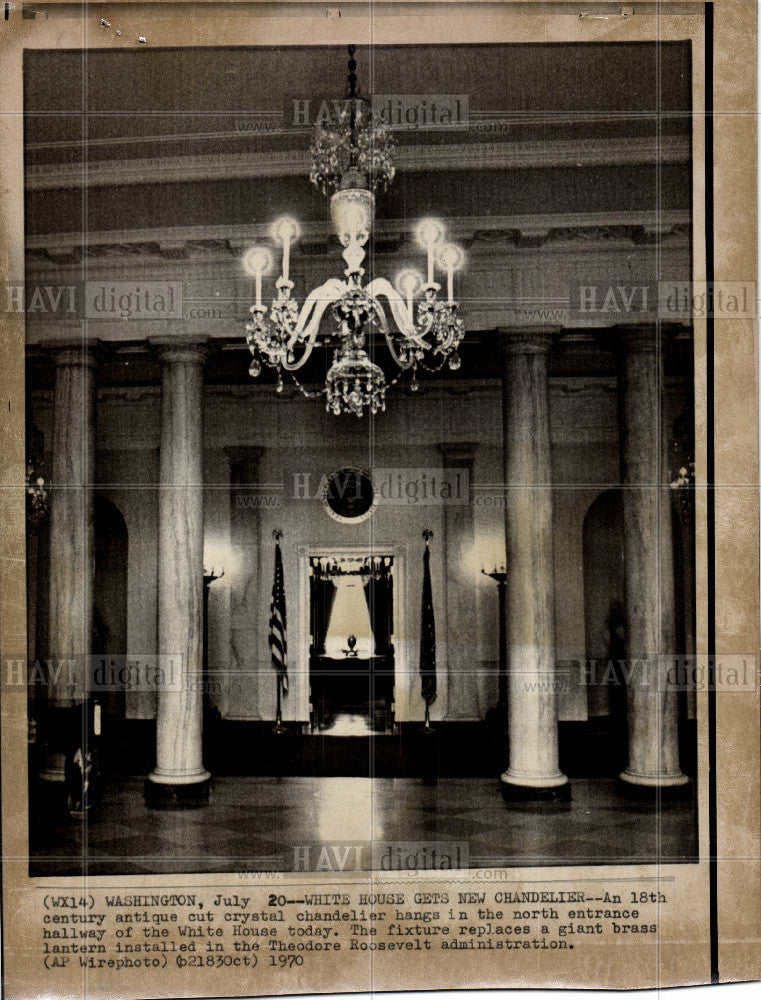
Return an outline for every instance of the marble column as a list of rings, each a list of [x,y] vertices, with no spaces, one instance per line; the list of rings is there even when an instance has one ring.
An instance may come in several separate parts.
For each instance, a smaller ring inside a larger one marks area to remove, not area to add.
[[[668,683],[675,656],[674,579],[671,497],[666,469],[662,407],[664,375],[660,332],[652,326],[623,327],[618,330],[618,377],[621,474],[623,488],[625,609],[627,673],[628,765],[620,777],[625,784],[649,788],[666,788],[686,785],[689,779],[681,772],[679,762],[677,693]]]
[[[556,329],[529,329],[501,333],[504,350],[503,398],[507,599],[506,617],[507,640],[509,765],[502,777],[503,794],[510,798],[533,799],[561,799],[570,796],[569,780],[559,769],[554,626],[553,502],[552,495],[548,382],[548,354]]]
[[[158,655],[157,762],[146,783],[146,801],[153,806],[198,806],[207,802],[209,775],[202,762],[203,597],[203,491],[202,468],[202,411],[204,346],[192,343],[172,344],[156,342],[162,363],[162,399],[159,508],[158,573]]]
[[[259,464],[263,448],[254,446],[227,448],[230,465],[230,530],[231,566],[230,576],[231,600],[231,661],[227,697],[229,701],[227,715],[236,718],[261,718],[259,699],[259,652],[258,637],[268,599],[259,589],[259,555],[260,501],[263,494],[259,489]],[[272,672],[269,668],[268,681]]]
[[[84,706],[91,686],[90,659],[93,610],[94,543],[94,510],[93,497],[96,346],[79,343],[54,352],[55,372],[49,551],[49,626],[47,684],[48,706],[45,725],[46,755],[42,779],[63,783],[65,758],[81,738]]]
[[[474,611],[475,587],[463,574],[463,559],[473,546],[474,536],[474,514],[470,493],[476,444],[468,443],[447,443],[441,445],[442,463],[454,485],[455,473],[460,473],[459,488],[455,490],[457,502],[444,502],[443,535],[446,587],[445,591],[446,629],[447,702],[446,719],[478,719],[478,687],[476,672],[481,667],[477,655],[477,617]]]

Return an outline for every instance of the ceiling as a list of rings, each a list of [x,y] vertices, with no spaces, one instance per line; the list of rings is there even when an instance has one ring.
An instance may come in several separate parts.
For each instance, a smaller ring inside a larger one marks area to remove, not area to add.
[[[294,127],[288,118],[294,99],[316,101],[344,95],[347,55],[344,48],[301,47],[25,52],[26,223],[32,266],[47,271],[79,265],[78,233],[95,265],[104,268],[130,261],[157,271],[161,260],[194,260],[207,248],[220,279],[233,280],[241,246],[282,211],[297,215],[305,233],[293,266],[308,268],[310,254],[332,255],[325,200],[308,182],[307,153],[314,126]],[[584,249],[600,245],[617,254],[624,274],[634,253],[653,261],[662,219],[691,217],[691,72],[689,43],[384,46],[357,49],[359,84],[364,94],[467,96],[470,128],[396,130],[399,172],[390,190],[378,199],[378,234],[391,243],[374,247],[392,255],[409,251],[400,233],[410,221],[432,212],[460,221],[475,273],[503,261],[506,226],[508,248],[547,244],[555,258],[568,254],[568,242],[553,243],[549,234],[565,224]],[[100,384],[155,384],[159,378],[158,361],[144,345],[125,343],[106,352],[99,369]],[[590,334],[561,342],[551,356],[552,375],[614,375],[613,356]],[[497,378],[501,363],[495,329],[468,331],[459,378]],[[205,377],[211,383],[246,381],[247,351],[236,335],[235,344],[212,353]],[[691,367],[689,344],[678,337],[668,354],[669,373],[688,377]],[[53,383],[49,358],[31,351],[29,376],[40,389]],[[305,380],[324,376],[325,356],[317,351]]]
[[[289,97],[342,97],[345,88],[347,55],[344,48],[307,47],[279,48],[146,49],[125,51],[27,51],[25,61],[25,102],[30,163],[50,162],[82,154],[84,117],[89,155],[108,158],[142,156],[176,142],[171,136],[193,135],[193,151],[215,142],[219,132],[239,130],[241,116],[280,115]],[[508,116],[525,136],[556,130],[558,117],[572,116],[580,120],[565,127],[578,134],[588,116],[690,115],[690,52],[688,43],[554,44],[376,47],[357,50],[359,84],[363,94],[467,94],[471,112],[481,116]],[[239,137],[240,145],[289,145],[291,135]],[[643,121],[630,124],[632,135],[649,126]]]
[[[143,49],[135,51],[27,51],[25,55],[25,131],[28,231],[35,234],[73,232],[85,225],[90,230],[254,222],[295,204],[302,219],[325,219],[324,201],[305,180],[306,154],[314,126],[292,126],[293,99],[316,102],[344,95],[347,53],[343,48]],[[577,44],[377,47],[357,50],[359,83],[364,95],[466,95],[471,128],[394,130],[401,164],[400,177],[379,207],[379,218],[409,217],[445,201],[456,216],[526,214],[541,206],[548,212],[621,211],[648,209],[658,201],[663,209],[689,207],[688,159],[690,132],[690,51],[688,43]],[[614,162],[633,148],[640,150],[626,174]],[[470,184],[473,166],[480,170],[478,186]]]

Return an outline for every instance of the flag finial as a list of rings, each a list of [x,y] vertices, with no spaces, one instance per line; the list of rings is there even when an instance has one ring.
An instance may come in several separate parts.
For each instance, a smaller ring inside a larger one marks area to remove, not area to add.
[[[283,534],[282,530],[280,529],[274,529],[272,533],[272,537],[277,541],[278,541],[282,538]]]
[[[422,534],[422,536],[425,540],[427,545],[429,541],[433,536],[433,531],[429,529],[425,529]]]

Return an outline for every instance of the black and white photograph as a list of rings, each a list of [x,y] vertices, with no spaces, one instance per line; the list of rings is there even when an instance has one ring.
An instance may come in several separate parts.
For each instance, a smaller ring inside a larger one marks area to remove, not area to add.
[[[694,155],[693,56],[690,41],[373,45],[317,45],[306,37],[289,46],[26,50],[24,57],[25,256],[26,428],[29,875],[34,877],[473,869],[698,862],[698,698],[705,685],[697,654],[700,505],[696,505],[696,403],[707,391],[696,362],[694,322],[715,306],[695,293]],[[721,308],[749,310],[739,284]]]

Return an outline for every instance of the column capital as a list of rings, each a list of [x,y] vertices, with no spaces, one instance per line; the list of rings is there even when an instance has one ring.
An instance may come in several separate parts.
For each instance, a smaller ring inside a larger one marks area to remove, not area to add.
[[[56,367],[96,368],[103,354],[101,342],[97,340],[80,340],[59,343],[51,346],[51,357]]]
[[[664,323],[657,324],[652,322],[645,324],[619,324],[612,328],[616,346],[629,351],[642,353],[658,351],[659,346],[662,351],[674,341],[683,328],[676,324]]]
[[[554,342],[559,338],[563,331],[562,326],[553,326],[504,327],[498,328],[498,338],[503,351],[508,354],[540,354],[547,353]]]
[[[148,339],[148,344],[156,353],[163,363],[190,363],[203,364],[209,354],[209,343],[207,338],[192,338],[161,337]]]
[[[655,323],[639,324],[631,324],[621,324],[613,327],[613,331],[617,348],[628,353],[655,353],[664,338],[658,336],[658,327]]]
[[[475,454],[479,446],[477,442],[446,442],[438,444],[438,448],[441,453],[444,462],[449,463],[472,464],[475,458]]]

